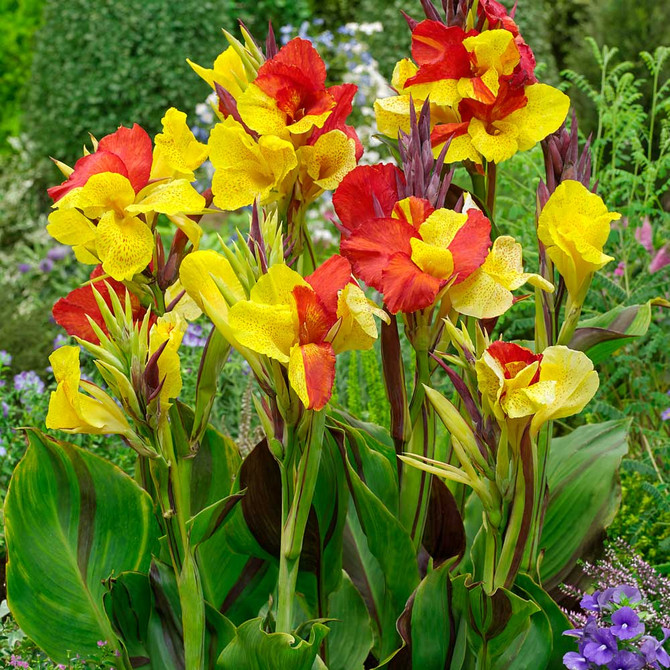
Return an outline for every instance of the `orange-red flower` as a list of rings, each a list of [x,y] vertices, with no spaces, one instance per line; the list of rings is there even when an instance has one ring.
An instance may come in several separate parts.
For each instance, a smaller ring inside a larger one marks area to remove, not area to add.
[[[122,304],[125,304],[126,287],[121,283],[108,276],[104,281],[98,281],[78,288],[56,302],[52,311],[54,319],[70,335],[75,336],[95,344],[99,343],[98,337],[91,326],[89,319],[93,321],[107,335],[107,328],[94,295],[94,287],[111,311],[112,302],[108,287],[117,294]],[[134,322],[142,321],[146,312],[135,295],[129,293],[130,302]],[[91,281],[104,276],[103,266],[97,266],[90,275]]]
[[[473,208],[461,213],[445,209],[434,209],[428,201],[415,196],[398,200],[399,177],[392,166],[362,166],[351,172],[340,185],[334,199],[336,210],[343,222],[344,236],[341,243],[341,252],[351,262],[355,275],[381,292],[390,312],[412,312],[432,306],[443,287],[464,281],[485,262],[491,243],[491,224],[480,210]]]

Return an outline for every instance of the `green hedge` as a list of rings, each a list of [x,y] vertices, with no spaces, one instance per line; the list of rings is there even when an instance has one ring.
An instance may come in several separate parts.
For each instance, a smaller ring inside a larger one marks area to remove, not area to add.
[[[43,26],[37,33],[30,88],[27,95],[23,127],[43,155],[53,155],[69,161],[75,160],[90,132],[99,137],[114,130],[121,124],[139,123],[152,133],[160,129],[160,120],[165,109],[172,105],[190,113],[210,89],[190,70],[185,57],[204,64],[211,63],[226,44],[220,28],[235,30],[235,17],[240,16],[258,29],[272,19],[279,23],[286,20],[299,21],[308,13],[306,0],[278,2],[231,2],[227,0],[94,0],[47,0]]]

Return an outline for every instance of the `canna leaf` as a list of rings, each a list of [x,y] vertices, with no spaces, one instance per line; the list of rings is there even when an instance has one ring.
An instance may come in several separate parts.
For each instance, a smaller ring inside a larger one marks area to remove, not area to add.
[[[9,606],[19,626],[54,660],[67,664],[71,651],[92,659],[100,656],[98,640],[108,640],[112,649],[118,649],[115,636],[103,608],[104,580],[125,571],[148,571],[152,553],[157,550],[158,529],[151,499],[134,481],[115,466],[70,444],[52,439],[36,430],[28,432],[28,450],[16,469],[10,485],[5,505],[6,534],[8,549],[7,585]]]

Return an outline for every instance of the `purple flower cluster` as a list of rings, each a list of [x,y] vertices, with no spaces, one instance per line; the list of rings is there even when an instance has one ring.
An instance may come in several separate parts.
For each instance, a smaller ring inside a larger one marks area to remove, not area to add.
[[[607,588],[583,596],[580,605],[587,614],[586,623],[582,628],[567,630],[564,634],[579,639],[579,652],[567,652],[563,658],[564,666],[570,670],[593,670],[604,667],[610,670],[641,670],[645,668],[670,668],[670,656],[663,646],[670,635],[670,629],[661,626],[662,640],[650,634],[643,619],[648,617],[643,605],[642,595],[637,587],[628,585]]]
[[[44,383],[37,374],[37,373],[31,370],[22,372],[14,376],[14,389],[20,393],[24,393],[31,392],[35,394],[42,394],[45,388]]]
[[[199,324],[189,323],[182,340],[182,344],[187,347],[194,348],[203,348],[207,342],[209,331]]]

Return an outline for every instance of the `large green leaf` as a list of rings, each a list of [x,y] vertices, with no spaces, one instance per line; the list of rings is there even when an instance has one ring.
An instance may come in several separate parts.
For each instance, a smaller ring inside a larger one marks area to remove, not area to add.
[[[586,555],[591,547],[602,539],[603,531],[612,521],[620,503],[620,487],[617,474],[621,461],[627,450],[628,420],[586,425],[578,428],[568,435],[557,438],[552,441],[547,467],[549,494],[549,499],[543,527],[540,548],[545,554],[540,568],[543,586],[549,590],[560,584],[573,569],[578,559]]]
[[[608,312],[580,322],[570,343],[570,348],[586,352],[593,362],[597,364],[607,359],[615,351],[633,340],[646,334],[652,319],[652,307],[657,306],[670,307],[668,301],[661,299],[655,299],[641,305],[623,306],[618,306]]]
[[[285,670],[311,670],[319,652],[320,644],[328,633],[328,628],[319,622],[312,625],[309,640],[295,639],[292,635],[284,633],[267,633],[262,629],[263,621],[260,617],[244,623],[237,629],[235,639],[222,651],[217,667],[221,670],[267,670],[274,668]]]
[[[48,655],[60,662],[67,662],[71,652],[93,658],[99,657],[98,640],[107,640],[114,647],[116,640],[103,607],[104,580],[125,571],[147,571],[159,532],[150,498],[133,480],[107,461],[66,443],[57,441],[36,431],[29,431],[29,448],[14,472],[5,504],[5,519],[8,550],[7,585],[9,606],[18,624]]]
[[[330,594],[328,615],[334,620],[329,623],[331,631],[326,639],[328,653],[327,657],[329,670],[363,670],[363,664],[373,645],[373,634],[370,618],[363,599],[345,572],[337,590]]]
[[[347,540],[345,551],[345,568],[365,598],[377,630],[378,640],[376,651],[380,658],[387,658],[401,643],[396,627],[396,621],[402,612],[408,599],[418,584],[419,577],[415,551],[410,537],[400,522],[362,480],[352,466],[343,447],[342,455],[349,488],[353,503],[349,508]]]

